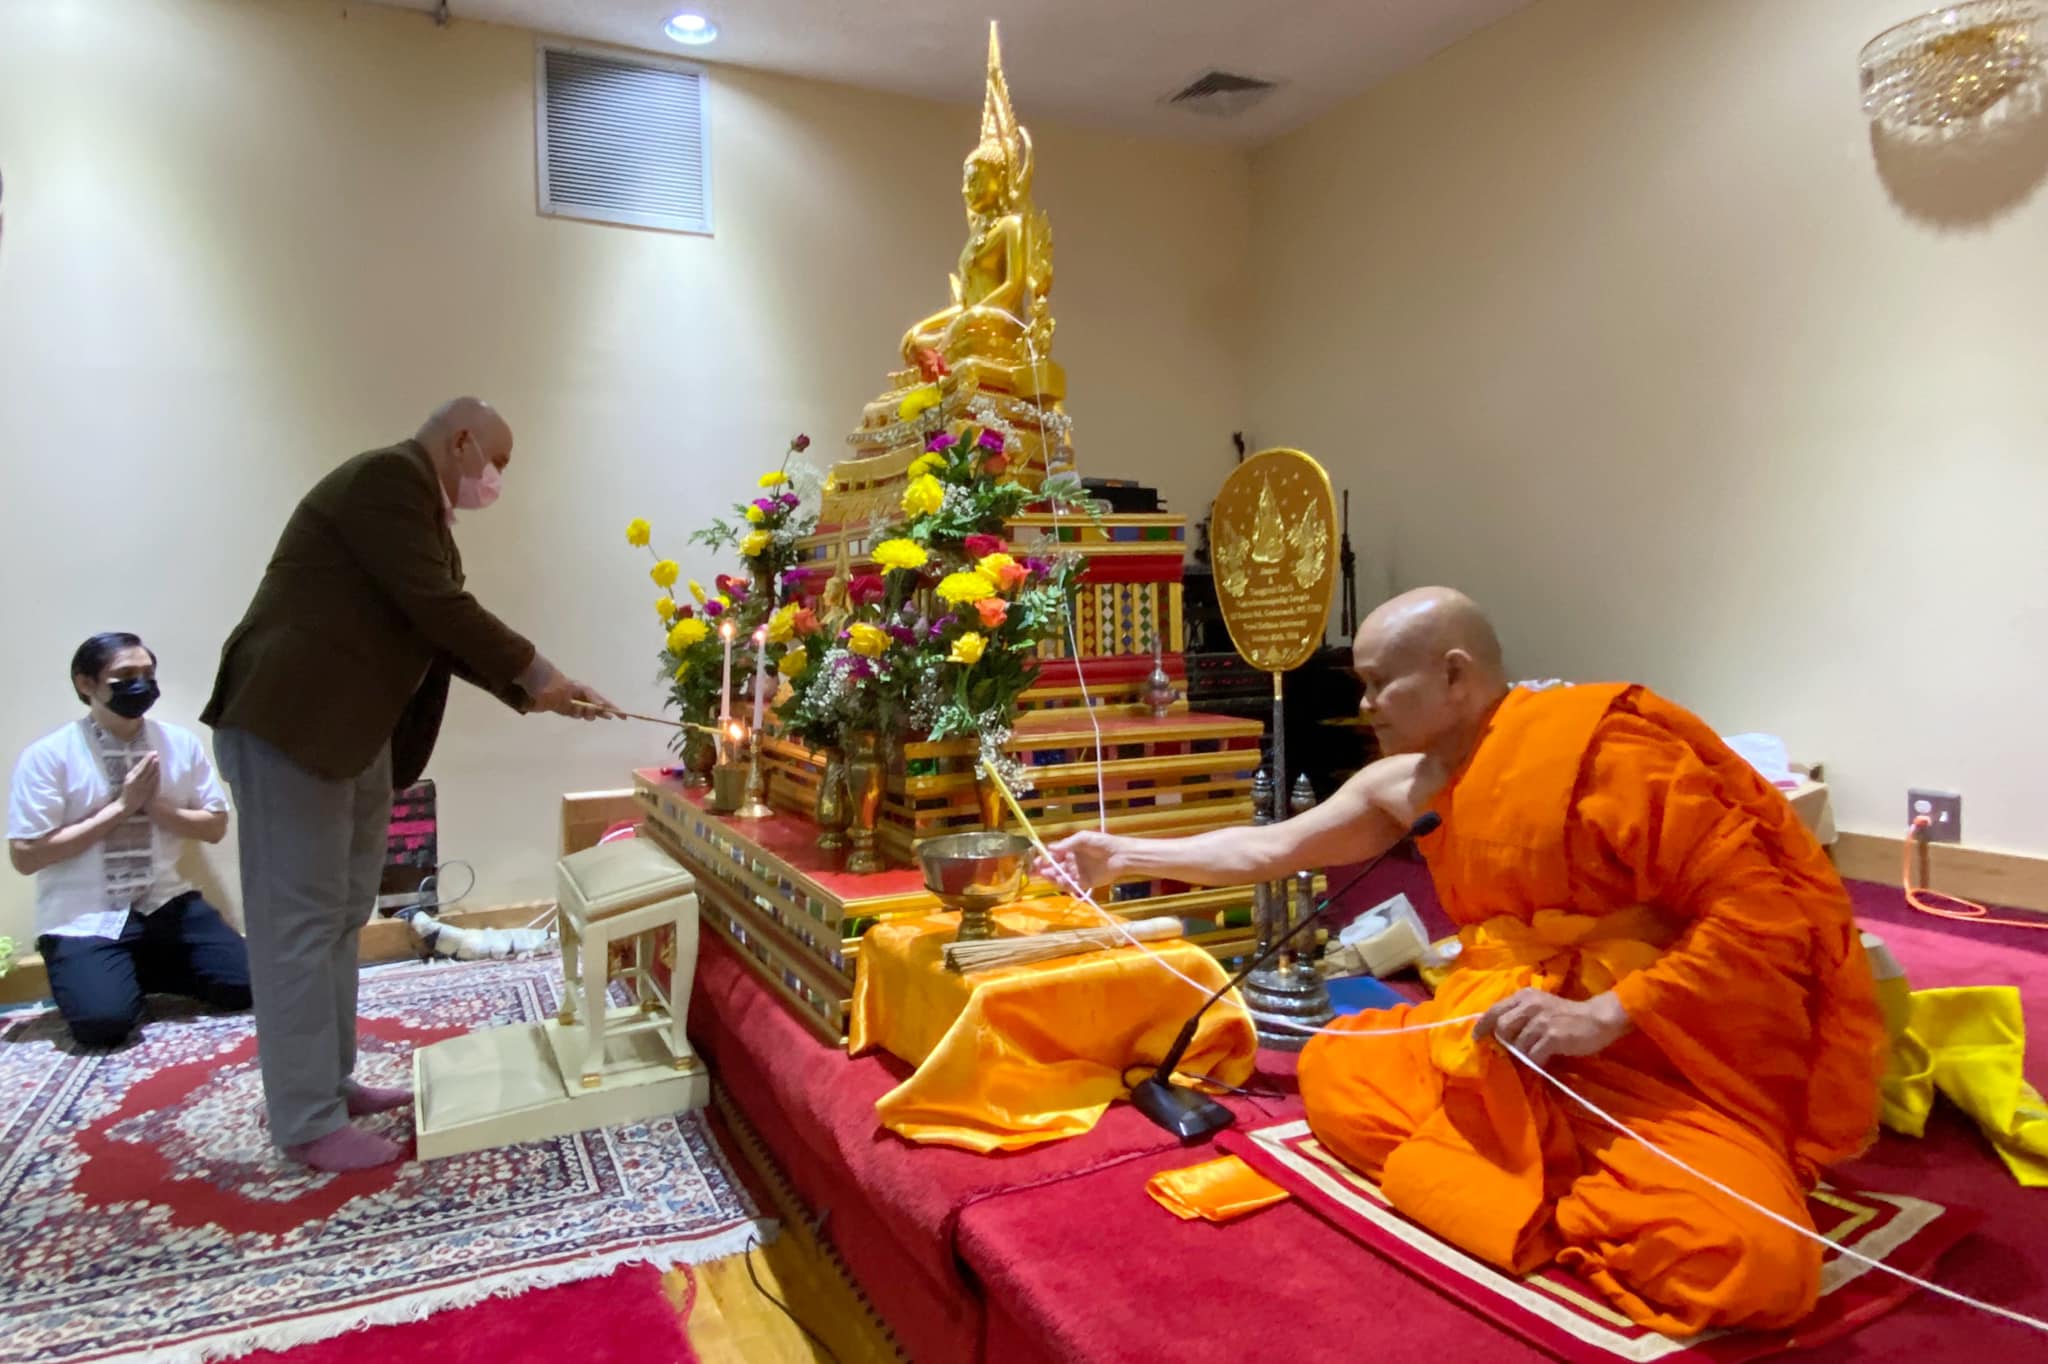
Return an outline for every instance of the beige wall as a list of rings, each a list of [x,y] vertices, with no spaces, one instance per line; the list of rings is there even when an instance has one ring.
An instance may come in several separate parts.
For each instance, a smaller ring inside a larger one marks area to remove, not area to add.
[[[562,663],[638,709],[655,706],[653,591],[620,529],[641,514],[680,558],[682,533],[744,492],[798,429],[829,453],[880,385],[902,327],[939,304],[964,230],[956,184],[979,112],[721,69],[710,95],[718,234],[709,240],[542,219],[534,213],[533,37],[510,30],[312,0],[10,0],[0,7],[0,168],[7,190],[0,267],[0,519],[8,646],[0,663],[0,752],[7,754],[77,713],[63,676],[70,649],[92,629],[138,629],[162,653],[166,719],[190,723],[203,701],[220,641],[241,611],[290,504],[321,471],[354,451],[405,436],[434,401],[464,389],[491,395],[515,422],[520,444],[503,503],[459,527],[472,586]],[[1238,359],[1246,307],[1248,162],[1237,152],[1155,146],[1040,126],[1040,195],[1059,236],[1056,314],[1084,471],[1148,478],[1197,511],[1229,466],[1228,437],[1243,408]],[[614,784],[663,755],[660,730],[520,718],[461,688],[431,774],[442,784],[443,854],[475,861],[484,903],[551,894],[558,794]],[[0,933],[29,931],[30,883],[0,874]],[[1031,73],[1012,71],[1028,119]]]
[[[1544,0],[1253,157],[1253,260],[1257,263],[1248,424],[1257,440],[1311,449],[1352,489],[1364,596],[1441,579],[1466,587],[1496,611],[1521,674],[1637,678],[1666,690],[1724,729],[1771,729],[1829,767],[1844,828],[1898,833],[1909,783],[1960,788],[1969,843],[2048,853],[2048,735],[2037,693],[2048,659],[2048,400],[2048,201],[2034,188],[2048,155],[2037,128],[1973,162],[1887,154],[1880,167],[1858,101],[1856,54],[1864,40],[1914,7],[1854,0]]]

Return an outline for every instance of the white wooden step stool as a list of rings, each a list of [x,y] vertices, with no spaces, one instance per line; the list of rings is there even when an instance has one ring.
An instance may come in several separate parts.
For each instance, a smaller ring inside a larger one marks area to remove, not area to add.
[[[582,1090],[597,1090],[606,1084],[608,1043],[646,1032],[664,1032],[673,1069],[685,1071],[699,1068],[684,1031],[698,947],[698,910],[693,877],[655,844],[635,837],[604,844],[562,857],[557,867],[564,992],[558,1022],[564,1077],[575,1075]],[[633,963],[618,974],[634,983],[638,1009],[611,1009],[607,1003],[612,945],[631,941]],[[654,975],[659,930],[673,930],[674,956],[667,990]]]

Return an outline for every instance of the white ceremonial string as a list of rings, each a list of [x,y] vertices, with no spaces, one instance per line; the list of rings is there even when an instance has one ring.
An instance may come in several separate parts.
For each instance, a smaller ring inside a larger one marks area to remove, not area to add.
[[[1935,1295],[2037,1331],[2048,1333],[2048,1321],[1968,1296],[1840,1244],[1760,1204],[1663,1149],[1547,1071],[1512,1043],[1495,1039],[1515,1060],[1621,1135],[1738,1204],[1840,1255]],[[1149,960],[1207,998],[1214,989],[1184,974],[1151,945],[1131,934],[1123,919],[1098,903],[1091,891],[1066,872],[1031,823],[993,766],[989,770],[1025,835],[1061,884]],[[1106,772],[1103,733],[1085,678],[1072,600],[1063,604],[1066,634],[1084,707],[1093,732],[1099,830],[1107,834]],[[1483,1014],[1472,1014],[1390,1029],[1340,1029],[1317,1026],[1252,1010],[1235,1000],[1237,1007],[1258,1022],[1304,1036],[1320,1034],[1355,1039],[1422,1033],[1476,1022]],[[1022,333],[1031,356],[1034,380],[1042,379],[1041,360],[1028,332],[1014,316],[1009,317]],[[1061,521],[1059,506],[1053,502],[1051,509],[1057,545]]]
[[[1654,1155],[1773,1222],[1833,1250],[1844,1257],[1886,1273],[1933,1294],[2043,1332],[2048,1332],[2048,1320],[2040,1319],[1964,1295],[1904,1271],[1831,1240],[1755,1202],[1646,1139],[1629,1126],[1552,1075],[1512,1044],[1501,1040],[1500,1045],[1543,1080],[1621,1134],[1636,1142]]]

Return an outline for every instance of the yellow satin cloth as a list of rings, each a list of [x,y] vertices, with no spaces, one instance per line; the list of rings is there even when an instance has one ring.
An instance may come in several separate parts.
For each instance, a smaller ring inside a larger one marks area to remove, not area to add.
[[[2048,1187],[2048,1105],[2022,1074],[2025,1035],[2019,991],[2011,987],[1962,987],[1913,991],[1904,1033],[1898,1040],[1882,1087],[1884,1125],[1914,1137],[1920,1136],[1938,1090],[1977,1122],[2022,1187]]]
[[[1148,1195],[1184,1221],[1199,1219],[1221,1224],[1283,1201],[1291,1196],[1285,1189],[1262,1176],[1238,1156],[1228,1155],[1194,1165],[1157,1173],[1145,1184]]]
[[[980,1152],[1018,1149],[1087,1132],[1113,1100],[1126,1095],[1125,1068],[1159,1060],[1204,995],[1133,948],[1107,950],[1029,965],[958,974],[944,968],[943,948],[958,929],[958,915],[938,914],[877,924],[862,938],[850,1016],[849,1051],[856,1055],[879,1047],[918,1067],[915,1073],[875,1105],[883,1126],[915,1142],[949,1145]],[[1182,1065],[1185,1073],[1240,1085],[1253,1071],[1257,1035],[1243,1009],[1220,1006],[1206,1015]],[[1009,933],[1099,925],[1099,915],[1062,896],[1006,906],[994,918]],[[1228,979],[1212,956],[1183,940],[1152,944],[1178,971],[1213,991]]]

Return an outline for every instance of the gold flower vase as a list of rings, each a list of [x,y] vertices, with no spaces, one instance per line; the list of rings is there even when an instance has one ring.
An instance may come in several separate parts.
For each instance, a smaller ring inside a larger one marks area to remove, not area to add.
[[[850,817],[846,756],[838,747],[825,749],[825,761],[814,806],[814,821],[820,829],[815,842],[820,849],[834,850],[846,847],[848,840],[847,833]]]
[[[983,767],[977,765],[974,775],[975,794],[981,823],[984,829],[990,832],[1001,832],[1005,810],[1001,790]]]
[[[701,788],[710,785],[710,775],[717,762],[717,744],[711,735],[695,730],[689,732],[682,749],[681,766],[683,770],[682,783],[686,788]]]
[[[846,757],[845,780],[849,820],[848,835],[851,845],[846,864],[846,870],[857,875],[884,871],[885,864],[877,849],[877,826],[883,797],[886,759],[883,749],[883,735],[877,730],[859,730],[849,735]]]

